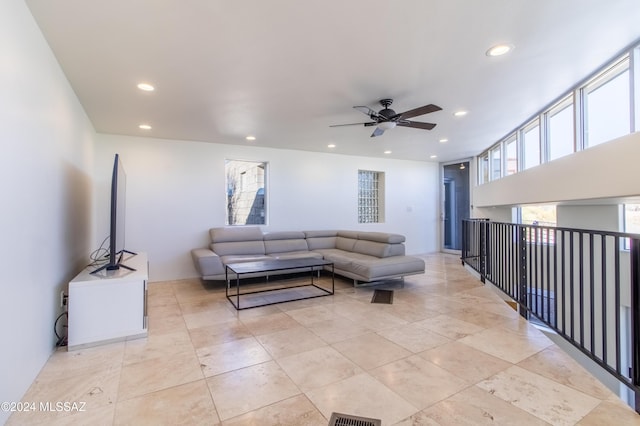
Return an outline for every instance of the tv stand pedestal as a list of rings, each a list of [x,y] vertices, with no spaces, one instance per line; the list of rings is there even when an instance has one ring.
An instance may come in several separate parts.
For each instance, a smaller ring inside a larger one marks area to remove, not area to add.
[[[123,255],[122,263],[128,267],[115,270],[104,270],[93,274],[91,266],[85,269],[69,283],[68,302],[68,350],[74,350],[97,345],[138,338],[147,337],[147,297],[148,261],[145,252],[134,255]]]

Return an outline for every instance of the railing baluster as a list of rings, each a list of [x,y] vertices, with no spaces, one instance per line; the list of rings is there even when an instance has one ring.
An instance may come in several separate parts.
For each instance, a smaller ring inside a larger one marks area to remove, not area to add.
[[[544,290],[543,307],[544,315],[545,322],[551,324],[550,311],[550,300],[551,296],[550,279],[550,271],[551,267],[550,262],[550,245],[551,241],[549,228],[545,228],[547,240],[545,246],[546,251],[545,274],[545,281]]]
[[[607,278],[607,239],[603,234],[601,237],[601,269],[602,267],[601,276],[601,293],[602,303],[601,307],[602,317],[602,359],[605,364],[608,364],[608,354],[607,350],[608,342],[607,326],[608,328],[607,319]]]
[[[589,235],[589,292],[589,315],[590,333],[589,350],[594,353],[595,347],[594,343],[595,337],[595,328],[594,307],[595,303],[594,298],[595,292],[594,288],[595,284],[595,280],[594,249],[594,236],[591,232]]]
[[[621,363],[621,333],[620,314],[621,316],[620,308],[621,304],[620,283],[620,238],[616,235],[614,242],[614,255],[615,259],[614,263],[615,267],[615,287],[614,289],[615,293],[614,298],[615,296],[615,329],[616,351],[616,371],[619,375],[623,375]]]
[[[560,305],[562,321],[562,334],[566,335],[566,313],[565,308],[567,299],[566,290],[566,231],[561,231],[562,238],[561,257],[561,289],[562,299],[563,303]]]
[[[584,316],[584,256],[584,234],[581,230],[579,233],[579,296],[579,313],[580,317],[579,326],[580,345],[584,350],[584,326],[583,322]]]
[[[575,328],[574,324],[575,310],[574,306],[575,306],[574,278],[575,273],[574,272],[575,261],[574,256],[574,242],[575,236],[573,230],[570,233],[570,246],[569,257],[570,277],[569,281],[570,301],[569,308],[570,306],[570,334],[571,340],[575,340]]]
[[[538,246],[540,240],[538,237],[538,233],[541,229],[536,226],[533,230],[533,236],[531,248],[532,249],[531,264],[531,274],[532,272],[531,280],[529,283],[529,290],[532,296],[531,307],[533,313],[538,314]]]
[[[553,323],[552,321],[553,328],[558,328],[558,234],[554,228],[553,233],[553,281]]]
[[[520,225],[518,229],[520,235],[519,242],[519,275],[519,298],[518,298],[520,314],[527,319],[529,318],[528,301],[528,278],[529,272],[527,266],[527,258],[528,246],[527,235],[531,229]]]
[[[632,238],[630,246],[631,280],[631,348],[632,355],[631,364],[631,373],[633,389],[635,394],[635,403],[636,411],[640,412],[640,326],[640,239]]]

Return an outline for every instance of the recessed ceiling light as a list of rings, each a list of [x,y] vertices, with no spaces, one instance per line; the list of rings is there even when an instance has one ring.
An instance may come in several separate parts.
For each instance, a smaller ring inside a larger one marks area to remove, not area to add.
[[[248,136],[247,135],[245,139],[249,141],[255,141],[256,139],[256,137],[251,135]]]
[[[328,144],[328,148],[334,148],[337,146],[334,144]]]
[[[444,143],[448,142],[448,139],[447,138],[443,138],[439,140],[440,143]]]
[[[146,91],[153,91],[155,90],[154,86],[148,83],[140,83],[136,86],[141,90]]]
[[[387,150],[383,152],[385,153],[383,154],[390,154],[393,152],[389,150]]]
[[[468,112],[463,110],[459,110],[461,111],[457,111],[453,114],[455,115],[453,116],[460,117],[467,115]]]
[[[486,55],[491,57],[500,56],[510,52],[510,51],[514,49],[514,46],[510,44],[500,44],[492,47],[486,51]]]
[[[437,155],[431,155],[430,158],[433,159],[437,158]]]
[[[138,127],[143,130],[148,130],[152,129],[152,126],[148,124],[140,124]]]

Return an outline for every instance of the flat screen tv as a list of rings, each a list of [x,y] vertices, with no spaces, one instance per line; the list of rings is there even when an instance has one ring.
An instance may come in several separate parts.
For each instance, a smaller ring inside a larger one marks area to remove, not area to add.
[[[125,249],[125,240],[126,186],[126,174],[118,153],[115,156],[111,182],[110,203],[110,222],[109,245],[109,251],[106,257],[106,263],[91,273],[96,273],[103,270],[112,271],[122,268],[134,270],[122,263],[124,253],[136,254]]]

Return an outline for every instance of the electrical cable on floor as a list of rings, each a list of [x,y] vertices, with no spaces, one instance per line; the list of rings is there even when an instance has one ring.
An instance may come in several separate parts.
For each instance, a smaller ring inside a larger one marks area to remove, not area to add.
[[[68,317],[68,313],[69,312],[65,311],[56,318],[54,325],[54,332],[57,338],[56,347],[66,346],[67,344],[67,335],[66,331],[64,332],[62,336],[58,334],[57,327],[58,329],[58,323],[60,319],[64,316]],[[67,324],[64,324],[66,325],[62,325],[63,329],[67,329]]]

